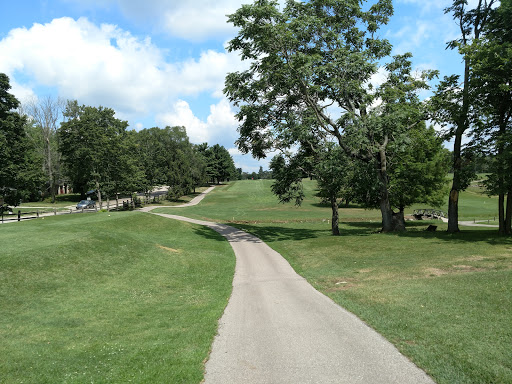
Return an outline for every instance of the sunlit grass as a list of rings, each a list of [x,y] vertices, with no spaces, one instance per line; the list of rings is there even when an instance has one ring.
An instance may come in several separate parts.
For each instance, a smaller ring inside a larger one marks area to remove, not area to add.
[[[59,216],[1,226],[0,285],[0,383],[85,383],[96,382],[199,383],[203,376],[203,366],[217,328],[217,323],[230,296],[234,267],[234,255],[228,243],[215,233],[197,226],[138,212]]]
[[[300,208],[289,205],[280,205],[270,191],[270,181],[256,181],[250,180],[218,188],[198,207],[172,209],[173,213],[213,220],[228,222],[256,235],[288,259],[295,270],[321,291],[360,317],[398,347],[406,355],[427,372],[439,383],[512,383],[512,321],[512,239],[498,235],[496,229],[462,227],[462,233],[446,234],[446,225],[438,221],[416,221],[407,223],[408,232],[400,234],[380,234],[380,212],[353,207],[340,209],[341,237],[330,236],[330,208],[320,204],[318,198],[314,197],[315,183],[307,181],[305,187],[308,196]],[[487,196],[471,189],[461,195],[461,216],[487,215]],[[424,231],[429,224],[438,225],[437,233]]]

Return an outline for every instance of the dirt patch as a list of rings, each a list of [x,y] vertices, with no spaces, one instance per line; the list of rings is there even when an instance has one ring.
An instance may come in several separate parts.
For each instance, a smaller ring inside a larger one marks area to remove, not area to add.
[[[453,268],[458,271],[466,272],[477,271],[481,271],[485,269],[481,268],[478,268],[473,266],[467,265],[453,265]]]
[[[474,256],[466,257],[460,259],[458,260],[465,261],[481,261],[487,259],[487,258],[482,256],[472,255]]]
[[[178,253],[180,252],[180,250],[168,247],[167,247],[160,245],[156,245],[161,249],[163,249],[169,251],[169,252]]]
[[[441,269],[435,268],[428,268],[424,270],[426,271],[427,276],[436,277],[446,275],[450,272],[449,271]]]

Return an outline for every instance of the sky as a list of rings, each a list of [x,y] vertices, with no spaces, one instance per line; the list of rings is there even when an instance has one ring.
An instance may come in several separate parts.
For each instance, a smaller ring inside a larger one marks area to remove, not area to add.
[[[270,158],[257,161],[250,156],[240,154],[235,145],[238,123],[235,117],[236,110],[223,95],[224,80],[227,73],[245,69],[248,64],[240,60],[238,53],[226,51],[227,42],[236,36],[237,30],[227,23],[227,15],[253,0],[144,0],[0,0],[0,73],[6,73],[10,78],[13,93],[22,103],[48,96],[75,99],[81,104],[113,108],[118,118],[128,121],[130,129],[184,125],[192,143],[220,144],[230,151],[237,166],[248,172],[258,171],[260,166],[267,170]],[[446,42],[458,37],[457,26],[450,16],[444,14],[443,9],[451,4],[451,0],[394,0],[394,17],[379,33],[393,44],[393,54],[412,53],[415,69],[439,69],[441,76],[462,73],[463,69],[461,58],[456,52],[445,50]]]

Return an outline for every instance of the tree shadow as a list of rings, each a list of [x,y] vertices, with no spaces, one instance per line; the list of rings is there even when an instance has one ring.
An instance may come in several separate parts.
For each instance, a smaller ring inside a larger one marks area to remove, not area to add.
[[[428,231],[426,230],[429,225],[442,225],[442,222],[430,221],[410,221],[406,222],[406,232],[399,232],[381,233],[378,235],[389,236],[394,236],[400,238],[412,238],[435,239],[457,243],[478,242],[486,242],[492,245],[502,244],[508,244],[512,245],[512,237],[500,235],[497,230],[489,229],[480,229],[477,227],[472,227],[469,229],[464,229],[469,227],[461,226],[461,231],[457,233],[449,233],[442,229],[434,231]],[[381,222],[372,222],[363,221],[359,222],[344,222],[343,224],[351,228],[350,233],[358,234],[362,232],[369,234],[379,232],[381,228]]]
[[[324,236],[330,232],[330,230],[305,228],[294,228],[282,226],[274,226],[270,225],[266,226],[256,226],[248,224],[237,224],[233,226],[256,236],[264,242],[270,242],[292,240],[298,241],[308,239],[316,238]]]
[[[410,238],[435,239],[455,243],[487,242],[492,245],[512,245],[512,237],[499,235],[497,231],[482,229],[463,230],[458,233],[450,234],[443,230],[433,232],[425,230],[429,225],[437,223],[429,221],[407,222],[407,232],[379,233],[381,226],[380,222],[359,221],[355,222],[349,221],[340,222],[340,239],[344,236],[393,236],[397,238]],[[229,240],[256,242],[274,242],[291,240],[296,241],[332,236],[330,228],[316,229],[269,225],[262,226],[236,223],[226,225],[243,231],[248,234],[233,233],[231,229],[219,229],[221,234],[225,234]],[[210,240],[224,241],[223,237],[212,229],[202,226],[197,226],[194,230],[196,234]]]

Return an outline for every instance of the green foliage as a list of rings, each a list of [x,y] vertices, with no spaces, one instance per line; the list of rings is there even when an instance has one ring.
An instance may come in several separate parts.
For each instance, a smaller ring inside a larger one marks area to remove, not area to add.
[[[473,90],[473,97],[478,100],[476,108],[482,116],[480,123],[473,128],[473,141],[472,145],[480,151],[491,155],[492,159],[489,176],[485,183],[490,194],[500,195],[499,206],[500,216],[499,223],[501,232],[512,234],[512,202],[505,213],[505,202],[504,195],[508,193],[508,199],[512,199],[512,27],[510,21],[512,17],[512,0],[503,0],[499,6],[491,11],[489,15],[489,20],[484,29],[485,34],[479,39],[475,39],[471,45],[462,50],[472,63],[472,73],[470,84]]]
[[[38,165],[40,160],[26,134],[26,117],[22,116],[17,112],[13,111],[19,106],[19,102],[13,95],[8,92],[10,88],[9,79],[5,74],[0,73],[0,199],[9,204],[14,205],[18,205],[20,200],[37,197],[41,181],[41,171]]]
[[[68,102],[65,113],[68,120],[62,124],[58,132],[60,149],[67,174],[77,192],[84,194],[90,188],[96,189],[101,202],[101,193],[113,197],[117,193],[136,190],[141,176],[132,153],[134,144],[126,130],[127,122],[115,118],[115,111],[109,108],[84,106],[78,106],[77,101]]]
[[[315,0],[307,2],[289,1],[281,12],[275,1],[259,1],[251,5],[244,5],[228,19],[240,30],[238,36],[231,40],[228,46],[229,51],[240,51],[242,58],[252,62],[249,70],[227,74],[225,91],[228,99],[240,107],[237,117],[240,121],[238,147],[244,153],[250,152],[257,158],[265,157],[265,153],[274,148],[286,150],[297,145],[308,144],[312,137],[325,142],[335,140],[347,155],[375,165],[381,187],[380,194],[384,230],[393,230],[388,195],[386,160],[389,143],[403,141],[409,129],[424,119],[425,115],[417,94],[419,90],[428,88],[427,81],[437,74],[432,70],[413,75],[409,54],[394,56],[385,66],[387,77],[385,83],[377,87],[371,85],[370,80],[391,50],[389,42],[378,37],[377,30],[387,22],[392,13],[391,1],[381,0],[364,10],[360,1],[339,2]],[[335,117],[330,114],[333,108],[340,111]]]
[[[0,233],[0,314],[0,375],[2,383],[81,383],[85,382],[112,383],[200,383],[203,378],[204,366],[223,311],[231,294],[235,260],[232,248],[214,230],[138,212],[122,212],[57,216],[2,226]]]
[[[444,202],[447,184],[446,175],[449,169],[451,157],[449,151],[443,147],[443,140],[439,138],[432,127],[426,128],[425,124],[421,123],[409,130],[407,140],[399,145],[395,142],[391,149],[388,166],[389,188],[391,206],[401,211],[415,203],[423,203],[429,206],[440,207]],[[368,165],[358,162],[354,166],[357,170],[349,183],[354,191],[355,200],[371,208],[377,208],[379,204],[379,198],[378,181]]]
[[[212,182],[220,183],[222,181],[228,181],[232,179],[237,179],[237,173],[232,156],[229,153],[224,147],[218,144],[208,147],[207,143],[203,143],[198,149],[206,164],[206,174],[208,179]]]
[[[198,207],[181,208],[177,214],[230,223],[259,237],[286,258],[296,271],[322,292],[358,316],[383,335],[416,364],[430,374],[437,383],[512,383],[512,359],[510,345],[512,306],[512,239],[500,236],[492,230],[466,227],[462,233],[426,232],[426,227],[432,223],[445,230],[446,225],[437,221],[420,221],[412,223],[409,232],[397,234],[375,234],[378,227],[378,212],[354,206],[340,209],[340,221],[343,227],[343,236],[333,237],[328,222],[331,208],[319,204],[319,199],[315,197],[316,181],[303,180],[304,201],[301,207],[278,204],[271,190],[271,180],[246,180],[215,188]],[[468,220],[476,215],[484,217],[490,213],[491,200],[473,186],[461,194],[461,214]],[[170,213],[169,209],[159,209],[163,213]]]
[[[444,13],[450,13],[460,28],[460,38],[449,42],[447,48],[458,49],[464,58],[464,75],[462,79],[462,84],[459,84],[459,76],[448,76],[439,84],[435,93],[431,100],[432,104],[432,117],[440,123],[448,127],[446,136],[454,138],[453,165],[454,176],[450,195],[448,211],[449,219],[448,231],[453,233],[459,231],[458,224],[458,200],[459,192],[464,190],[469,184],[467,169],[465,165],[470,160],[466,156],[462,139],[464,134],[473,126],[480,124],[480,114],[478,106],[478,98],[474,95],[475,87],[471,82],[473,64],[471,58],[467,53],[467,49],[474,41],[478,41],[485,33],[485,29],[496,0],[480,0],[473,8],[469,8],[467,0],[453,0],[452,5],[446,8]]]

